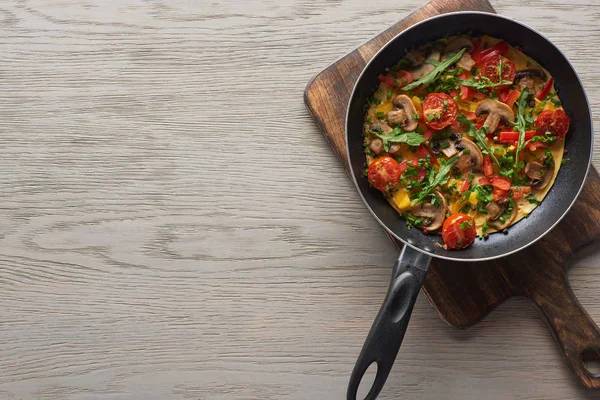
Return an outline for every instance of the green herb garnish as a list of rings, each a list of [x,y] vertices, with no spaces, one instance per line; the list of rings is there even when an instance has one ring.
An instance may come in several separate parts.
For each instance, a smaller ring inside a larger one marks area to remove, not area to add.
[[[478,90],[483,90],[488,88],[492,88],[500,86],[511,85],[512,82],[504,80],[500,80],[500,82],[496,83],[492,81],[488,78],[482,75],[480,81],[468,80],[459,80],[458,83],[462,85],[472,87]]]
[[[483,128],[480,130],[476,128],[472,121],[470,121],[463,113],[457,117],[457,120],[467,128],[467,134],[474,137],[476,140],[477,144],[484,154],[489,154],[493,160],[498,166],[500,163],[488,146],[484,132],[482,132]]]
[[[458,155],[456,155],[444,162],[440,160],[442,164],[436,174],[430,174],[429,178],[427,183],[417,197],[416,196],[415,204],[420,202],[424,199],[439,185],[443,184],[447,179],[448,175],[451,170],[453,165],[458,161]]]
[[[527,127],[526,122],[524,115],[527,105],[528,89],[524,88],[517,102],[517,111],[516,122],[512,124],[519,130],[519,135],[515,157],[515,166],[519,159],[519,154],[526,144],[524,138],[525,140],[525,132]]]
[[[446,61],[440,62],[431,59],[424,61],[427,63],[435,66],[434,70],[433,70],[428,74],[423,77],[408,84],[403,87],[403,90],[411,90],[416,88],[421,85],[427,86],[434,82],[441,74],[444,71],[449,67],[457,62],[462,56],[466,49],[461,49],[460,51],[452,56]]]
[[[389,151],[389,143],[405,143],[411,146],[418,146],[427,140],[427,138],[417,133],[411,132],[405,132],[400,128],[396,126],[388,135],[370,130],[369,133],[383,140],[383,147],[385,151]]]

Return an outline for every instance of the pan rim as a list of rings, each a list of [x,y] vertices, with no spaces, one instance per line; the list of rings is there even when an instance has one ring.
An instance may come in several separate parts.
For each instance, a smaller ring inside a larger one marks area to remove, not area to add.
[[[505,20],[511,23],[519,25],[538,35],[556,49],[563,57],[573,72],[575,78],[582,90],[587,104],[590,121],[590,151],[588,155],[587,165],[583,179],[577,191],[564,211],[546,230],[537,237],[522,245],[510,251],[500,254],[487,257],[475,258],[460,258],[436,254],[412,244],[397,234],[384,223],[375,213],[366,200],[360,188],[354,170],[350,174],[353,182],[361,199],[369,211],[380,225],[390,234],[405,245],[431,257],[450,261],[469,262],[476,262],[487,261],[505,257],[518,252],[532,245],[552,231],[571,209],[577,200],[584,186],[588,176],[592,159],[594,142],[593,137],[594,132],[593,125],[592,111],[587,93],[579,76],[573,65],[563,52],[546,36],[529,26],[514,19],[493,13],[477,11],[458,11],[434,16],[419,22],[400,32],[391,39],[380,49],[374,55],[365,65],[358,77],[350,96],[346,112],[345,125],[346,157],[350,166],[351,162],[349,134],[348,125],[351,105],[359,85],[365,72],[378,56],[383,52],[396,40],[407,32],[432,21],[458,15],[483,15]]]

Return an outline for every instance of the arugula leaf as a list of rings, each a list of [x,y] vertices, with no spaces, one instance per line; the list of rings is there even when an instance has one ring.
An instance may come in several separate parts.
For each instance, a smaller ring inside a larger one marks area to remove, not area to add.
[[[519,135],[515,157],[515,167],[519,159],[519,152],[523,149],[526,144],[524,139],[527,125],[526,126],[527,122],[524,115],[526,106],[527,106],[528,89],[524,88],[519,98],[516,103],[518,112],[517,111],[516,122],[512,124],[519,130]]]
[[[435,60],[429,59],[424,62],[435,66],[434,70],[433,70],[428,74],[421,78],[412,82],[407,85],[403,86],[402,90],[411,90],[416,88],[421,85],[427,86],[434,82],[439,76],[439,75],[449,67],[457,62],[462,56],[466,49],[461,49],[460,51],[452,56],[447,60],[440,62]]]
[[[478,146],[484,154],[489,154],[494,162],[498,165],[500,165],[500,163],[494,154],[489,147],[486,140],[485,134],[482,129],[477,129],[471,120],[468,119],[464,114],[460,114],[457,119],[460,123],[467,127],[467,134],[475,138]]]
[[[502,79],[499,83],[495,83],[488,78],[481,75],[481,81],[465,80],[459,80],[458,83],[462,85],[472,87],[478,90],[482,90],[487,88],[491,88],[501,86],[510,85],[513,83]]]
[[[427,183],[418,195],[415,200],[414,205],[422,201],[439,185],[443,184],[448,177],[448,175],[451,170],[453,165],[458,161],[459,157],[458,155],[455,155],[440,166],[439,170],[435,176],[431,175]]]
[[[404,132],[400,127],[396,127],[388,134],[380,133],[370,130],[369,133],[383,140],[383,147],[385,151],[389,151],[389,143],[405,143],[411,146],[418,146],[427,140],[427,138],[417,133],[411,132]]]

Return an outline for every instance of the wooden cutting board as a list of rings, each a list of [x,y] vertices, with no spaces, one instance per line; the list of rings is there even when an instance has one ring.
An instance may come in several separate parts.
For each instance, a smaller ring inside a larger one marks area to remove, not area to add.
[[[554,230],[527,249],[503,259],[478,263],[462,263],[433,259],[424,287],[424,292],[442,320],[459,329],[467,328],[480,320],[511,296],[523,296],[531,299],[543,315],[570,367],[583,385],[589,388],[600,388],[600,375],[591,374],[585,367],[582,354],[588,359],[600,359],[600,332],[597,326],[581,306],[570,287],[567,276],[570,260],[574,254],[592,243],[600,237],[600,177],[595,168],[591,168],[585,185],[575,206]],[[378,50],[398,33],[418,22],[430,17],[448,12],[474,10],[494,13],[494,9],[487,0],[433,0],[328,67],[314,78],[308,85],[305,92],[305,101],[308,109],[318,124],[333,150],[348,171],[345,140],[345,114],[351,92],[362,69]],[[399,250],[403,244],[390,236]]]

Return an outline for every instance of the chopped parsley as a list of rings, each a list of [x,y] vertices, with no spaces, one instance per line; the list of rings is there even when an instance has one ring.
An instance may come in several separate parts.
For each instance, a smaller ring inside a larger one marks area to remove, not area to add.
[[[460,223],[460,226],[461,230],[465,231],[469,229],[473,226],[473,220],[467,220]]]

